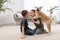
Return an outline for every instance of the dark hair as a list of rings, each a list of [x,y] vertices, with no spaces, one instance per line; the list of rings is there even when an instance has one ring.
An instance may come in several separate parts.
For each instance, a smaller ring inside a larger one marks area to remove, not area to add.
[[[25,17],[28,12],[27,10],[23,10],[22,12],[22,16]]]
[[[33,11],[35,14],[35,10],[34,9],[30,10]]]

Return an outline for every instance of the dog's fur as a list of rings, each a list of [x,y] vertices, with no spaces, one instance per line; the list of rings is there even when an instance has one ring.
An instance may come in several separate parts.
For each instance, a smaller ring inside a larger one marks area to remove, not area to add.
[[[41,8],[43,7],[40,7],[36,9],[38,17],[41,18],[45,23],[46,21],[47,27],[49,32],[51,32],[51,21],[49,17],[42,12],[41,13]]]

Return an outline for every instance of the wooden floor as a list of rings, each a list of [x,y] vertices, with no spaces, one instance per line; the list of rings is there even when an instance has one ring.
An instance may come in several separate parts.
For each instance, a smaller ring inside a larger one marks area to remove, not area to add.
[[[19,26],[3,26],[3,27],[0,27],[0,40],[22,40],[22,39],[20,39],[20,35],[22,34],[20,33],[20,27]],[[25,40],[60,40],[60,24],[52,25],[52,32],[48,35],[48,34],[40,34],[40,35],[34,35],[34,36],[26,36]],[[23,39],[24,40],[24,39]]]

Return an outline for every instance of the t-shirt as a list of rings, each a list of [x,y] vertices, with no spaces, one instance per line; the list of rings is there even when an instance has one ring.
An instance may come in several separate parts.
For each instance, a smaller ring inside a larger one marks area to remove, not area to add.
[[[44,26],[40,18],[35,18],[37,19],[33,19],[36,21],[39,20],[40,22],[40,24],[38,24],[34,23],[37,29],[39,29],[44,30]]]
[[[28,23],[27,19],[22,18],[21,23],[21,33],[22,31],[22,26],[24,26],[24,32],[27,32],[25,31],[29,29],[28,24]]]

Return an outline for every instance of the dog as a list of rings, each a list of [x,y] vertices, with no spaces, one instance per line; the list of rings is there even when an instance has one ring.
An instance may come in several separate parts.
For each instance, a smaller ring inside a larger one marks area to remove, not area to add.
[[[42,7],[37,7],[36,12],[37,10],[37,16],[40,18],[47,24],[48,32],[51,32],[51,19],[46,15],[42,12],[41,11]]]

